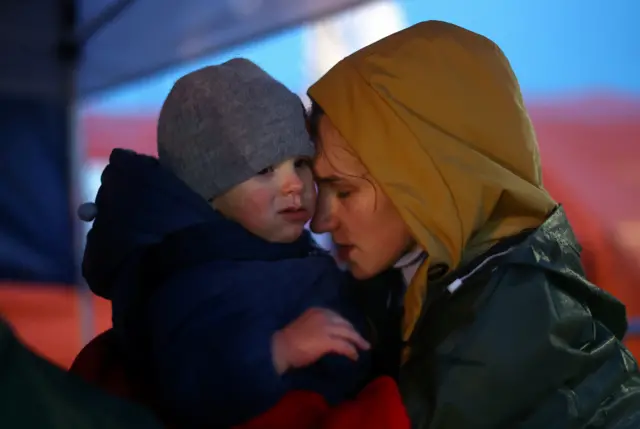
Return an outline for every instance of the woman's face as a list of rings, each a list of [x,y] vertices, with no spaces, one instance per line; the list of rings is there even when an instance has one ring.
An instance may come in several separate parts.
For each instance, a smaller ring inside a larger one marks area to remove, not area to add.
[[[326,115],[322,115],[319,122],[318,139],[319,152],[314,163],[314,172],[319,191],[316,211],[311,223],[311,229],[316,233],[330,233],[337,247],[339,260],[347,263],[352,274],[359,279],[369,278],[392,266],[403,254],[412,249],[415,244],[404,222],[393,204],[354,153]]]

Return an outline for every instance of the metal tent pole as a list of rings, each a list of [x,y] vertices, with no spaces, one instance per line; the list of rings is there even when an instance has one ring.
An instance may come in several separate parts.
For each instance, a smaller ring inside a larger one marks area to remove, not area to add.
[[[82,47],[96,34],[107,25],[123,13],[127,8],[133,4],[136,0],[119,0],[108,5],[94,18],[80,27],[74,32],[77,43]]]
[[[66,104],[66,134],[68,155],[70,200],[73,226],[72,230],[76,265],[77,269],[76,280],[78,307],[80,315],[80,340],[83,345],[89,342],[96,334],[93,294],[82,277],[80,270],[84,246],[84,224],[79,221],[75,215],[76,209],[81,203],[83,179],[82,174],[85,159],[84,144],[79,142],[77,137],[78,127],[77,115],[78,111],[78,104],[77,79],[84,49],[91,38],[133,4],[135,0],[121,0],[110,4],[93,19],[80,27],[79,22],[79,2],[75,0],[59,0],[61,33],[58,48],[58,57],[61,65],[63,94]]]
[[[76,78],[81,59],[81,51],[82,47],[76,36],[76,30],[78,18],[78,6],[76,0],[59,0],[60,26],[60,38],[57,54],[60,63],[62,92],[66,111],[65,133],[66,137],[68,176],[67,174],[70,197],[70,211],[72,218],[72,235],[76,272],[75,279],[76,295],[78,299],[80,340],[83,345],[92,339],[95,334],[93,303],[91,293],[81,277],[80,265],[84,241],[82,226],[74,213],[80,202],[82,181],[81,170],[84,157],[76,135],[77,131]]]

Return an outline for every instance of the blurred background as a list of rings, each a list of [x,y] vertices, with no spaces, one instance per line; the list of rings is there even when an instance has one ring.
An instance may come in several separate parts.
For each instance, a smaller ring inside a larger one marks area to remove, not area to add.
[[[590,279],[622,300],[627,306],[630,323],[627,345],[640,358],[640,111],[640,3],[634,0],[620,0],[608,3],[594,0],[480,0],[216,0],[7,0],[0,5],[0,285],[0,312],[32,348],[66,368],[85,343],[110,326],[110,304],[92,295],[82,282],[79,267],[87,225],[76,220],[75,209],[80,202],[93,200],[112,147],[124,147],[155,155],[155,124],[162,101],[177,78],[191,70],[241,55],[254,61],[306,100],[305,89],[340,59],[363,46],[417,22],[431,19],[446,20],[490,37],[503,48],[517,74],[539,138],[546,185],[553,196],[563,204],[583,246],[584,262]]]

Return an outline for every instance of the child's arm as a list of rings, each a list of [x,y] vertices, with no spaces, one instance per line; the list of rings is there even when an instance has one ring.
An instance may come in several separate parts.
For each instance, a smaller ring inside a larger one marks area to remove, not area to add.
[[[371,369],[371,360],[370,345],[366,348],[361,348],[357,362],[332,353],[332,354],[325,356],[310,368],[313,377],[307,377],[303,380],[296,380],[296,384],[301,381],[303,386],[307,386],[323,394],[327,400],[333,403],[338,402],[358,391],[369,377]],[[350,295],[347,282],[348,278],[333,264],[325,264],[325,268],[313,288],[309,290],[307,296],[302,300],[302,304],[319,306],[333,310],[349,322],[353,330],[368,339],[370,331],[365,318]]]
[[[152,357],[156,379],[166,406],[182,420],[199,425],[229,426],[262,413],[274,405],[289,388],[285,377],[280,376],[289,369],[307,366],[329,353],[342,354],[357,360],[357,349],[367,349],[368,345],[346,320],[330,310],[310,309],[281,330],[282,301],[279,297],[279,286],[276,275],[268,275],[273,264],[257,268],[254,263],[247,265],[226,263],[225,268],[212,270],[210,265],[180,275],[158,290],[151,303]],[[266,275],[256,279],[256,272]],[[264,283],[270,279],[274,284]]]

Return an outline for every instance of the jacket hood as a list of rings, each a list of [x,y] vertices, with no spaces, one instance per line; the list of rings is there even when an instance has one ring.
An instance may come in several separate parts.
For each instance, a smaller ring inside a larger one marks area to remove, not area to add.
[[[542,224],[556,205],[543,187],[537,141],[521,95],[519,85],[507,59],[497,45],[487,38],[445,22],[428,20],[379,41],[342,60],[309,89],[309,95],[324,111],[399,211],[415,238],[429,256],[414,278],[405,296],[405,339],[413,328],[426,293],[427,271],[430,264],[445,263],[451,270],[487,249],[500,239]]]
[[[137,250],[162,240],[167,234],[185,227],[215,219],[216,214],[204,199],[191,190],[181,181],[158,163],[157,159],[130,151],[116,148],[110,156],[109,162],[101,177],[101,184],[95,202],[96,214],[92,227],[88,233],[82,266],[83,275],[94,293],[107,299],[112,299],[112,288],[119,271],[126,260]]]

